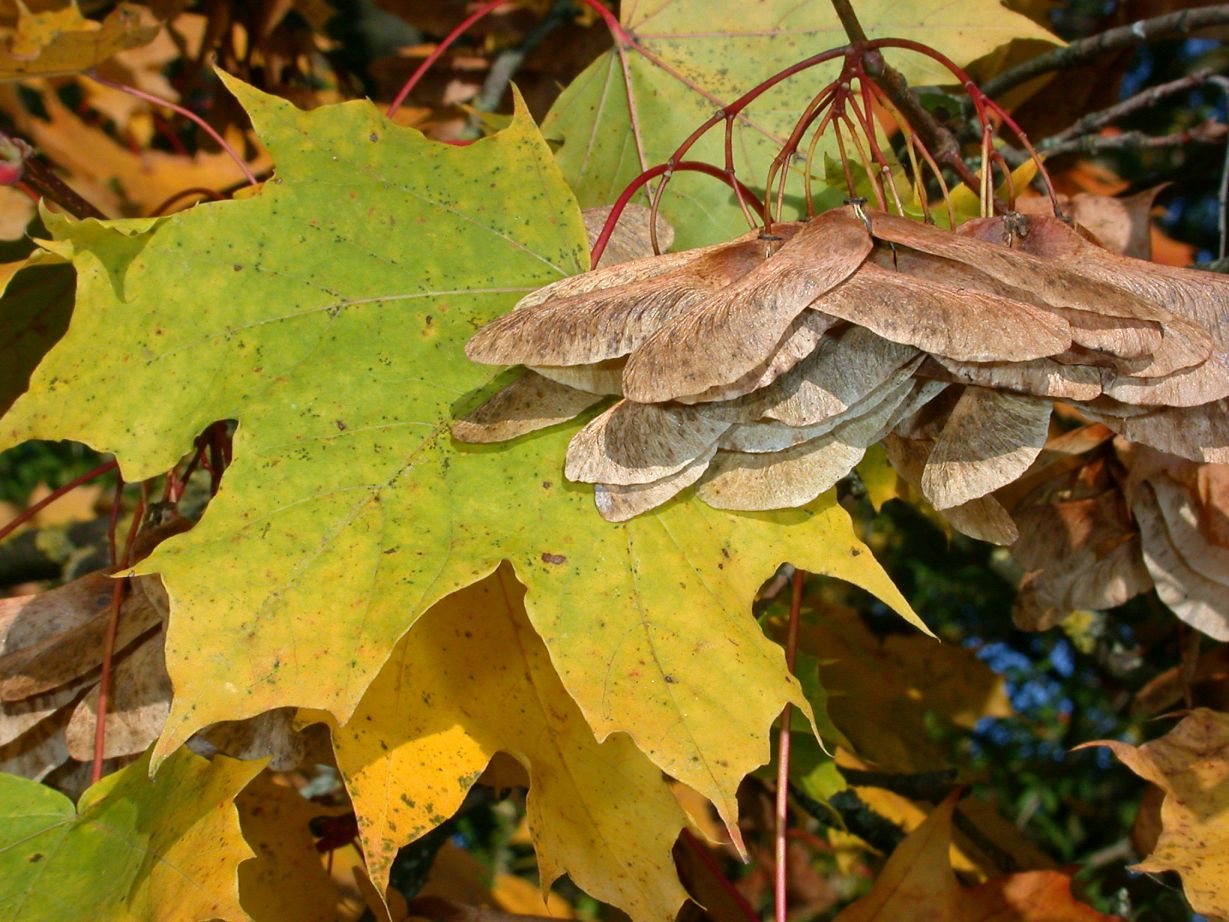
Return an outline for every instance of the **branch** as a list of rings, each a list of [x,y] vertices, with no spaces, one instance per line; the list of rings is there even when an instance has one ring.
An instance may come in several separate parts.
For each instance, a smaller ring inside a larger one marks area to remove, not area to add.
[[[36,157],[31,157],[25,161],[22,179],[31,190],[46,199],[58,205],[73,217],[80,219],[90,218],[105,219],[106,215],[72,189],[48,166],[43,163]]]
[[[1229,131],[1224,124],[1209,120],[1182,132],[1161,136],[1152,136],[1136,130],[1115,135],[1088,135],[1070,139],[1054,144],[1044,143],[1039,147],[1050,156],[1071,153],[1093,154],[1109,151],[1137,151],[1180,147],[1193,143],[1217,144],[1224,142]]]
[[[1135,46],[1149,40],[1171,35],[1183,35],[1201,28],[1229,23],[1229,3],[1201,8],[1186,10],[1142,20],[1075,41],[1064,47],[1055,49],[1007,70],[987,81],[982,88],[986,95],[995,97],[1044,73],[1072,68],[1081,65],[1106,52]]]
[[[1191,75],[1151,87],[1112,106],[1084,116],[1065,129],[1042,141],[1037,147],[1043,150],[1072,138],[1099,130],[1117,119],[1154,105],[1166,96],[1177,94],[1209,82],[1213,75],[1210,70],[1202,70]]]

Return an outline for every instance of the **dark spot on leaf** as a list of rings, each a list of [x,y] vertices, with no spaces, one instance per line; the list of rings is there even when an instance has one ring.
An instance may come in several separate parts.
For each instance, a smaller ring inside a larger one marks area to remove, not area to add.
[[[566,562],[566,557],[562,555],[547,553],[549,552],[543,552],[540,559],[545,563],[557,565],[562,564]]]
[[[548,481],[542,481],[541,485],[543,489],[550,489],[552,486],[552,482]]]
[[[237,272],[242,271],[244,267],[243,266],[242,264],[234,264],[233,266],[233,270]]]
[[[858,548],[851,548],[850,552],[852,557],[860,556],[861,552]]]
[[[344,431],[348,428],[345,422],[340,419],[335,420],[335,424],[339,431]]]
[[[665,674],[663,677],[665,682],[668,684],[674,684],[678,681],[670,674]]]
[[[369,140],[374,143],[378,141],[379,137],[377,133],[373,131],[369,136]]]
[[[35,852],[30,855],[26,860],[30,863],[36,863],[42,860],[45,856],[44,854],[39,852]]]

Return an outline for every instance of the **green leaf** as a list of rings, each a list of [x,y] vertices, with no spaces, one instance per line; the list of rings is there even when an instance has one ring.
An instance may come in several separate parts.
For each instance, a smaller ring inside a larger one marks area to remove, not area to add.
[[[222,757],[209,761],[182,750],[166,761],[154,780],[148,777],[148,755],[86,790],[76,810],[68,799],[50,788],[14,775],[0,775],[0,918],[33,922],[60,922],[69,919],[187,922],[198,920],[247,918],[238,901],[237,867],[253,855],[241,835],[233,799],[260,770],[262,762],[240,762]]]
[[[704,0],[644,0],[621,5],[621,21],[630,38],[592,63],[558,98],[543,125],[547,137],[563,142],[557,157],[583,208],[610,203],[644,169],[666,161],[686,137],[714,113],[780,69],[848,41],[830,4],[777,0],[716,6]],[[855,9],[870,38],[917,38],[962,65],[1015,38],[1057,41],[1048,32],[993,0],[970,0],[956,7],[947,0],[858,0]],[[763,188],[770,162],[808,102],[839,71],[839,61],[804,72],[763,95],[734,126],[733,144],[738,174],[751,188]],[[674,177],[662,201],[662,211],[676,229],[676,246],[681,249],[721,240],[745,229],[745,221],[729,188],[714,178],[681,172]],[[930,58],[890,49],[886,57],[912,84],[955,83],[953,76]],[[718,125],[686,157],[721,166],[725,162],[723,129]]]
[[[451,440],[449,422],[489,393],[489,370],[466,362],[462,345],[478,326],[511,307],[521,293],[579,269],[587,258],[581,216],[543,141],[522,108],[506,130],[463,149],[435,143],[385,120],[369,103],[349,103],[305,112],[231,81],[278,165],[277,177],[255,198],[205,206],[152,222],[64,223],[56,231],[73,246],[80,290],[73,324],[0,426],[0,447],[23,439],[72,437],[117,454],[127,479],[145,478],[169,468],[211,420],[238,418],[233,464],[198,527],[161,545],[140,570],[161,572],[173,604],[166,657],[176,694],[155,761],[209,723],[289,705],[327,710],[344,724],[401,636],[430,605],[510,561],[528,592],[526,607],[566,687],[599,737],[624,730],[661,768],[707,796],[732,820],[738,780],[768,757],[767,729],[786,700],[802,701],[779,648],[765,638],[749,612],[755,590],[782,561],[854,581],[919,623],[829,495],[800,510],[754,515],[730,515],[686,499],[624,525],[607,524],[594,509],[591,489],[563,481],[564,427],[498,446],[461,446]]]

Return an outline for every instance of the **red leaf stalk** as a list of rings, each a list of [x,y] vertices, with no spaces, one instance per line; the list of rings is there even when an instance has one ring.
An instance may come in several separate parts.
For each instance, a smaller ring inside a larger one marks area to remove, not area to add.
[[[24,510],[12,520],[0,528],[0,542],[6,538],[19,527],[37,515],[40,511],[70,492],[77,487],[82,485],[117,468],[117,462],[113,459],[105,463],[65,484],[42,499]]]
[[[774,877],[774,902],[776,922],[786,922],[788,913],[787,890],[787,836],[788,806],[792,705],[787,703],[781,713],[778,750],[778,765],[775,810],[776,823]],[[795,569],[792,580],[791,602],[785,651],[788,670],[793,674],[796,657],[800,616],[805,570]]]
[[[187,108],[136,88],[102,77],[95,69],[86,72],[91,79],[105,86],[118,90],[155,105],[167,108],[190,120],[207,133],[238,166],[250,185],[257,185],[258,181],[245,161],[218,132],[201,117]]]

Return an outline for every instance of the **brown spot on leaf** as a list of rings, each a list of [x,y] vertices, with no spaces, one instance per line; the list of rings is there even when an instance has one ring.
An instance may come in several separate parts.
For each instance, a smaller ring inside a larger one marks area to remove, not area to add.
[[[553,554],[548,552],[543,552],[541,555],[541,560],[545,563],[556,565],[559,565],[565,563],[567,559],[564,555]]]

